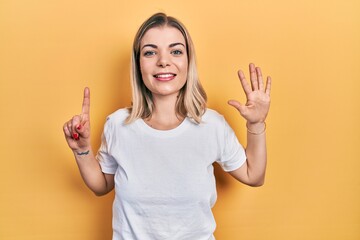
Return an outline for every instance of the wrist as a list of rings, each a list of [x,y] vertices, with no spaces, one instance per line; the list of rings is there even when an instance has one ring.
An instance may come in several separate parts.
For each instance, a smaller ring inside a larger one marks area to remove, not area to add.
[[[88,151],[76,152],[76,155],[80,156],[87,155],[90,153],[90,150],[86,150]]]
[[[247,122],[246,124],[247,132],[253,135],[260,135],[264,133],[265,133],[266,129],[266,123],[264,122],[253,123]]]
[[[91,148],[89,147],[85,148],[84,148],[73,150],[73,154],[76,156],[85,156],[90,154],[91,150]]]

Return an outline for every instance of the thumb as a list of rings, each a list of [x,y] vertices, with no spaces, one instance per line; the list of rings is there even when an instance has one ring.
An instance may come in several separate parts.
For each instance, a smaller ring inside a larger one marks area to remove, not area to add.
[[[90,133],[89,126],[89,122],[87,121],[88,122],[83,122],[78,124],[76,127],[76,132],[80,134],[80,136],[85,137],[85,138],[89,137]]]
[[[229,100],[228,103],[230,105],[237,109],[241,115],[245,115],[244,114],[246,110],[246,107],[242,104],[239,102],[235,100]]]

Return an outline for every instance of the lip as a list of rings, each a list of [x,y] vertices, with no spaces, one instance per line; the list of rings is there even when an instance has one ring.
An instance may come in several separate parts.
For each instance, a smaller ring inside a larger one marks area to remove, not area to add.
[[[165,72],[161,73],[158,73],[153,75],[154,78],[159,81],[169,81],[173,80],[176,76],[176,74],[169,72]]]

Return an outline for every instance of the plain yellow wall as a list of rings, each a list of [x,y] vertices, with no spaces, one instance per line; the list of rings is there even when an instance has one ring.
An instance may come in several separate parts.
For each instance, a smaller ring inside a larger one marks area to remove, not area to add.
[[[218,186],[218,201],[214,209],[218,225],[215,234],[219,240],[308,239],[360,240],[360,0],[313,1],[275,0],[269,1],[239,0],[211,1],[144,1],[110,1],[76,0],[51,1],[1,0],[0,5],[0,135],[1,156],[0,175],[0,239],[9,240],[27,239],[36,240],[98,240],[111,239],[111,207],[113,194],[100,198],[94,196],[83,183],[72,155],[63,137],[62,126],[71,116],[80,112],[83,86],[89,86],[92,91],[91,116],[94,149],[98,147],[105,117],[118,108],[128,106],[130,102],[129,62],[132,39],[139,25],[154,12],[163,11],[182,20],[192,35],[196,48],[200,76],[209,97],[209,106],[224,114],[244,145],[246,135],[245,122],[226,102],[230,98],[245,99],[236,74],[239,68],[246,70],[250,61],[261,66],[264,74],[271,75],[273,80],[272,105],[267,122],[268,154],[268,167],[266,183],[262,188],[250,188],[236,182],[217,168]]]

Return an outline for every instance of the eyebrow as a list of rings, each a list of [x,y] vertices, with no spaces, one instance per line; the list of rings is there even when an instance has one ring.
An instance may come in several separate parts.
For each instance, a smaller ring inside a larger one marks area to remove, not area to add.
[[[142,49],[146,47],[149,47],[157,49],[158,47],[157,45],[153,44],[145,44],[142,48]],[[183,43],[177,42],[179,43],[173,43],[169,45],[170,48],[174,47],[178,45],[182,45],[185,49],[185,45]]]

